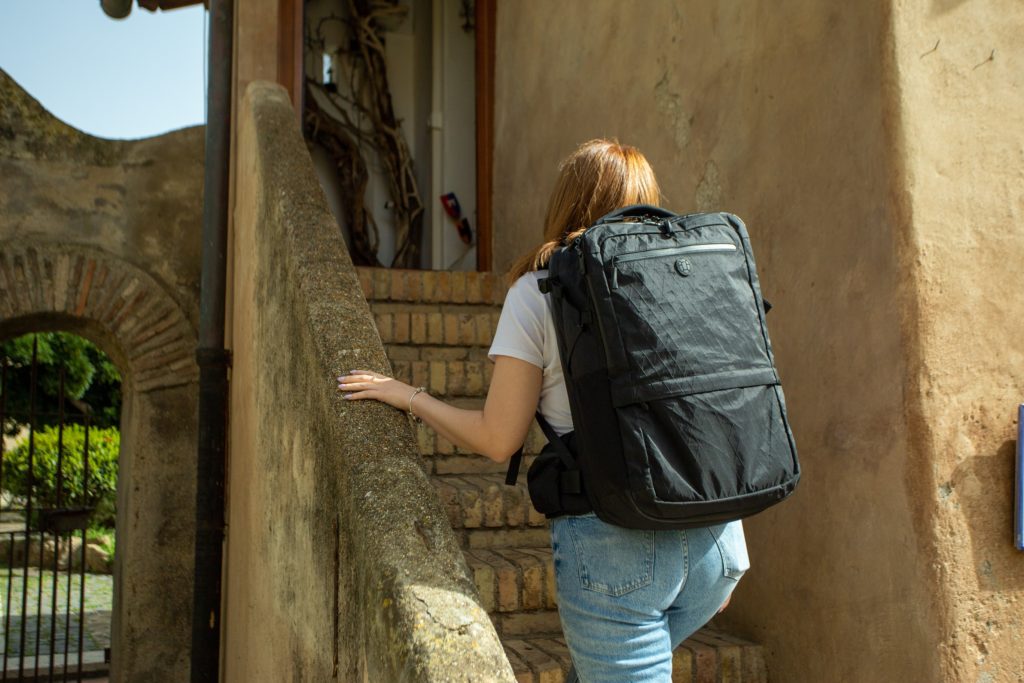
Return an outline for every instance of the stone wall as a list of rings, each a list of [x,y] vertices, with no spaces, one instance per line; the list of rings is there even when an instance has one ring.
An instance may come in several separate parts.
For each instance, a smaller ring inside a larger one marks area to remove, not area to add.
[[[586,138],[612,135],[647,152],[662,182],[667,206],[680,211],[727,209],[743,215],[749,226],[766,296],[775,304],[769,323],[805,473],[796,497],[747,524],[753,566],[725,616],[733,628],[765,645],[772,679],[788,681],[1007,681],[1024,667],[1016,602],[1024,586],[1024,565],[1012,545],[1012,460],[1015,404],[1020,401],[1022,320],[1013,290],[1024,251],[1019,223],[1024,213],[1023,50],[1014,36],[1023,19],[1020,2],[967,3],[951,0],[833,4],[801,0],[703,3],[684,0],[650,0],[639,13],[632,4],[609,1],[549,3],[534,0],[502,4],[498,10],[495,167],[495,262],[502,268],[540,237],[544,206],[559,160]]]
[[[35,331],[63,330],[87,337],[102,347],[122,372],[123,384],[111,675],[112,681],[181,681],[188,676],[192,603],[195,491],[197,369],[194,360],[198,305],[203,129],[191,128],[144,140],[113,141],[90,137],[54,118],[5,74],[0,74],[0,339]]]
[[[256,81],[248,86],[238,117],[231,307],[233,355],[224,667],[226,680],[512,681],[512,674],[442,509],[420,465],[413,433],[404,415],[384,405],[368,402],[346,403],[337,395],[335,377],[356,366],[387,371],[387,359],[341,236],[324,201],[284,89]]]

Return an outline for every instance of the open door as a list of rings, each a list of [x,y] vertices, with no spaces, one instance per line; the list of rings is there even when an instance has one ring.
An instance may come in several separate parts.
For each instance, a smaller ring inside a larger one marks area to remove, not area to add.
[[[305,5],[307,99],[304,124],[320,179],[357,265],[399,266],[444,270],[485,270],[491,265],[491,152],[493,109],[494,0],[401,0],[362,26],[371,26],[379,42],[383,73],[375,70],[372,51],[357,46],[359,16],[352,22],[352,5],[344,0],[312,0]],[[379,134],[382,120],[386,131],[389,116],[400,130],[402,150],[389,149]],[[380,96],[366,100],[368,87],[386,90],[387,106],[379,107]],[[408,241],[414,233],[416,259],[408,258]],[[399,166],[407,157],[410,162],[404,174]],[[310,112],[322,125],[310,125]]]

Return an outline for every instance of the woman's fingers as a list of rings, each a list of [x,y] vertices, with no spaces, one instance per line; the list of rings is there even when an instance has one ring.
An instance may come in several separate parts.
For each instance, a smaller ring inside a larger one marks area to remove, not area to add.
[[[392,381],[392,378],[371,371],[359,370],[352,370],[349,374],[338,377],[339,385],[364,384],[375,384]]]
[[[354,370],[337,378],[339,385],[371,384],[391,379],[381,375],[368,371],[358,370]]]
[[[391,377],[373,371],[356,369],[351,371],[347,374],[337,377],[338,384],[337,391],[344,392],[343,399],[373,399],[387,403],[395,407],[404,408],[411,387]]]

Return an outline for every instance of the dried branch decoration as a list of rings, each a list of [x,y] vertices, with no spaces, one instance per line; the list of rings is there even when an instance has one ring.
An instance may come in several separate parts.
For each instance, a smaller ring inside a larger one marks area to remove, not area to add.
[[[368,170],[357,143],[350,134],[348,127],[323,111],[311,91],[314,87],[323,92],[323,85],[307,83],[304,119],[305,136],[309,140],[319,144],[335,163],[342,201],[341,209],[345,223],[349,229],[351,240],[351,257],[356,265],[382,266],[377,257],[379,245],[379,232],[372,214],[365,206],[365,194],[369,178]]]
[[[307,137],[321,144],[338,167],[346,220],[352,237],[353,260],[361,264],[378,265],[379,231],[371,213],[366,209],[364,196],[369,177],[364,153],[368,148],[376,152],[384,168],[392,200],[396,233],[396,251],[391,267],[416,268],[420,267],[420,249],[424,208],[416,180],[410,151],[394,112],[386,70],[382,20],[399,18],[407,11],[394,0],[347,0],[349,15],[343,18],[333,15],[320,21],[311,42],[323,47],[322,27],[325,22],[336,21],[345,27],[348,40],[334,55],[335,78],[347,87],[332,90],[312,79],[307,79],[308,95],[304,123]],[[314,92],[331,105],[329,113],[317,102]]]

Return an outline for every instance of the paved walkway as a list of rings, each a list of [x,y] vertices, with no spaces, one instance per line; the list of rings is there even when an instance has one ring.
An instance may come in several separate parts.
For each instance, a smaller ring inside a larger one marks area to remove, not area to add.
[[[10,578],[6,567],[0,567],[0,644],[0,653],[6,653],[7,657],[48,655],[53,652],[60,656],[65,652],[65,642],[68,652],[78,653],[80,622],[78,608],[81,586],[81,576],[76,573],[70,577],[65,573],[58,573],[56,580],[57,610],[53,610],[55,579],[54,572],[29,568],[27,577],[23,575],[24,569],[18,568]],[[110,575],[85,574],[83,652],[101,652],[110,646],[110,621],[113,593],[113,579]],[[26,599],[26,610],[22,613],[22,598]],[[24,644],[21,638],[24,626]],[[69,597],[71,607],[69,620]]]

